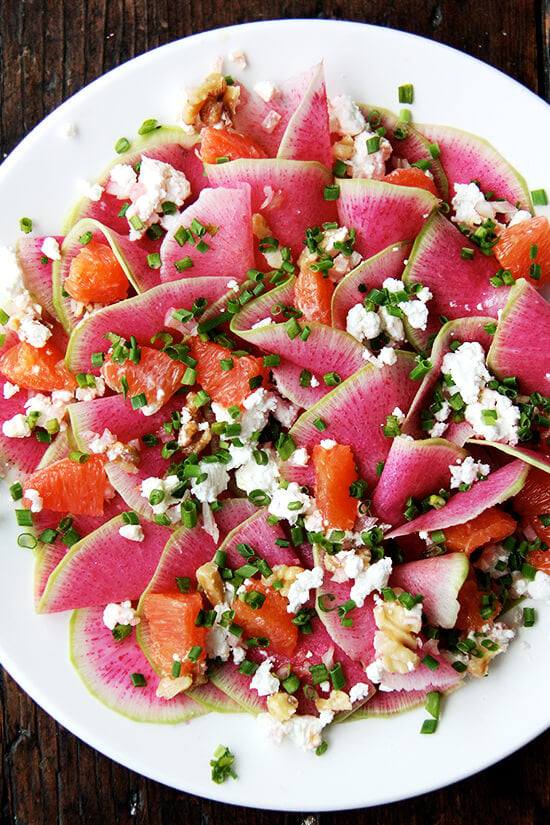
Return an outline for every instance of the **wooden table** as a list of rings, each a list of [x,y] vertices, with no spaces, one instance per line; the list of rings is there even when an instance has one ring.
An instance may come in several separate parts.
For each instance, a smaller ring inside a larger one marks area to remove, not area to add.
[[[323,17],[361,21],[416,33],[456,47],[499,68],[550,101],[550,69],[549,54],[550,0],[449,0],[426,2],[422,0],[341,0],[336,5],[322,0],[227,0],[223,4],[205,0],[89,0],[86,4],[72,0],[2,0],[0,27],[0,150],[2,158],[39,121],[71,94],[108,70],[149,49],[202,30],[255,20],[289,17]],[[2,789],[1,824],[120,825],[167,825],[174,822],[214,825],[302,823],[308,815],[254,811],[215,803],[169,789],[129,771],[90,749],[48,717],[23,693],[6,673],[0,676],[0,741]],[[309,823],[347,823],[447,825],[466,822],[538,825],[550,821],[550,731],[525,748],[477,776],[441,790],[401,803],[346,813],[311,814]]]

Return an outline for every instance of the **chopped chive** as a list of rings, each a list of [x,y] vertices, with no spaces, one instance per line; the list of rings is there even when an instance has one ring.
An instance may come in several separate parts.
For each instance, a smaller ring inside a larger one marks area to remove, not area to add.
[[[197,662],[202,652],[202,647],[196,645],[192,646],[188,654],[188,659],[193,662]]]
[[[159,126],[158,121],[159,120],[152,118],[143,121],[141,125],[138,130],[138,135],[144,135],[149,133],[160,127]]]
[[[366,139],[366,144],[368,155],[379,151],[380,147],[380,138],[378,134]]]
[[[86,463],[89,459],[90,455],[76,450],[69,453],[69,459],[76,463],[82,464]]]
[[[263,356],[263,366],[268,367],[274,367],[279,366],[280,362],[280,355],[276,354],[269,355]]]
[[[214,757],[210,762],[211,770],[211,778],[216,784],[220,784],[230,777],[236,780],[237,776],[233,769],[233,765],[235,758],[228,748],[221,745],[216,748],[214,753]]]
[[[22,486],[19,481],[11,485],[9,489],[12,500],[15,501],[20,500],[23,496],[23,490]]]
[[[35,536],[30,533],[23,533],[18,536],[17,541],[18,546],[27,549],[34,549],[37,545],[37,540]]]
[[[526,627],[532,627],[535,623],[535,609],[531,607],[524,607],[523,610],[523,625]]]
[[[534,261],[537,257],[538,251],[538,246],[536,243],[531,245],[530,249],[529,258]]]
[[[323,193],[325,201],[331,201],[338,200],[340,196],[340,186],[337,184],[332,184],[324,187],[324,193]]]
[[[346,682],[343,670],[341,665],[338,661],[329,671],[332,684],[335,690],[341,690],[345,686]]]
[[[190,240],[189,236],[188,231],[184,226],[180,226],[174,234],[174,239],[178,244],[178,245],[182,247]]]
[[[159,269],[161,266],[161,260],[159,252],[154,252],[147,255],[147,261],[149,268],[154,269]]]
[[[398,87],[398,99],[399,103],[413,104],[414,94],[414,88],[413,84],[409,83],[407,84],[403,84]]]
[[[420,731],[421,734],[432,734],[436,732],[438,722],[437,719],[427,719],[423,721]]]
[[[70,529],[66,530],[62,538],[62,542],[68,547],[70,547],[80,541],[81,537],[79,533],[72,528],[68,528]]]
[[[337,177],[342,178],[346,177],[347,171],[347,164],[341,160],[337,159],[334,163],[332,168],[333,174]]]
[[[435,671],[439,667],[439,663],[434,657],[427,653],[422,659],[422,664],[426,665],[431,671]]]
[[[129,222],[133,228],[137,231],[143,230],[144,226],[144,225],[139,215],[135,214],[136,215],[132,215],[129,219]]]
[[[337,373],[333,371],[330,372],[323,375],[323,380],[327,386],[336,386],[340,384],[342,380],[341,376]]]
[[[461,250],[461,258],[465,260],[472,260],[474,256],[474,251],[472,248],[464,247]]]
[[[175,583],[178,589],[182,593],[189,593],[191,586],[191,581],[189,577],[185,577],[175,576]]]
[[[128,151],[131,145],[129,140],[124,137],[120,137],[116,142],[114,147],[116,154],[122,154]]]
[[[285,691],[290,694],[294,694],[299,688],[301,684],[300,680],[296,674],[291,674],[290,676],[282,681],[281,684]]]
[[[27,234],[31,232],[33,227],[32,220],[27,217],[22,217],[20,220],[20,227],[21,231]]]
[[[312,423],[318,431],[322,432],[326,430],[329,426],[319,417],[315,419],[314,419]]]
[[[385,463],[385,461],[378,461],[376,465],[376,473],[379,478],[381,476],[384,469]]]
[[[171,676],[174,678],[179,678],[181,674],[181,662],[179,659],[175,659],[177,660],[174,660],[172,665]]]
[[[531,190],[531,194],[533,205],[537,206],[538,205],[548,205],[548,200],[547,195],[545,189],[539,189],[535,190]]]
[[[238,671],[242,674],[248,676],[253,676],[257,669],[258,669],[259,665],[253,662],[248,660],[244,660],[238,667]]]
[[[437,142],[433,142],[428,145],[428,149],[430,156],[434,159],[436,159],[440,157],[441,153],[441,151],[439,146]]]
[[[540,264],[536,262],[531,262],[529,269],[529,277],[537,281],[541,279],[542,273],[542,269]]]
[[[131,398],[131,405],[133,410],[137,410],[146,406],[147,404],[147,400],[144,392],[137,395],[132,397]]]
[[[147,683],[145,677],[142,673],[130,673],[130,677],[133,687],[144,687]]]
[[[123,625],[117,624],[111,631],[113,639],[116,643],[120,642],[131,634],[132,630],[132,625]]]

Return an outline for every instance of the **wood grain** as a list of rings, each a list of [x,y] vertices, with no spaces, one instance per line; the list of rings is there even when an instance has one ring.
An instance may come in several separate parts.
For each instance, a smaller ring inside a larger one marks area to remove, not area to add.
[[[550,99],[549,39],[550,7],[548,0],[444,0],[438,3],[421,0],[336,0],[332,3],[321,0],[227,0],[222,4],[207,0],[90,0],[85,4],[71,0],[2,0],[0,26],[0,152],[3,157],[49,112],[89,82],[136,55],[186,35],[221,26],[257,20],[290,17],[350,19],[408,31],[458,48],[497,67],[545,98]],[[451,787],[410,800],[360,811],[316,815],[263,812],[222,805],[169,789],[127,770],[84,745],[45,714],[17,686],[6,673],[0,676],[1,822],[22,825],[169,825],[173,823],[285,825],[334,825],[344,820],[351,825],[452,825],[465,822],[540,825],[550,822],[550,732],[490,769]],[[472,89],[472,95],[490,95],[491,89]],[[521,703],[529,697],[517,697],[517,712],[521,713]]]

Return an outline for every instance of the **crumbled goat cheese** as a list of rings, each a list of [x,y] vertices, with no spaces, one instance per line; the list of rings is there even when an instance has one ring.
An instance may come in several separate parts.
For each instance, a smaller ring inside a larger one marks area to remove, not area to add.
[[[310,384],[311,387],[314,388],[318,387],[320,384],[320,383],[316,376],[312,374]]]
[[[17,414],[3,422],[2,427],[2,431],[3,435],[9,438],[24,438],[30,436],[32,432],[27,422],[26,416],[21,414]]]
[[[478,401],[467,405],[464,413],[466,421],[471,424],[475,432],[490,441],[504,442],[513,445],[517,444],[519,439],[518,430],[520,419],[520,410],[510,399],[494,390],[485,388],[481,393]],[[496,420],[488,422],[482,414],[493,410],[496,414]]]
[[[353,178],[380,179],[386,174],[386,162],[390,157],[392,153],[392,149],[391,145],[387,139],[383,137],[380,138],[379,149],[374,152],[369,152],[366,142],[376,134],[367,129],[353,137],[353,153],[348,163],[351,167]]]
[[[280,475],[279,467],[272,449],[263,449],[270,456],[266,465],[258,464],[253,456],[236,470],[235,477],[235,482],[240,489],[249,494],[254,490],[261,490],[270,495],[274,493],[278,486]]]
[[[179,509],[180,499],[174,498],[171,494],[181,483],[177,475],[169,475],[163,479],[155,477],[149,477],[143,480],[141,484],[141,496],[147,499],[148,501],[153,491],[159,490],[164,494],[164,498],[158,503],[151,506],[154,515],[168,514],[170,517],[169,508],[174,507],[175,511]]]
[[[135,626],[139,624],[140,620],[135,611],[131,606],[131,602],[128,600],[120,603],[109,603],[105,608],[103,614],[103,622],[108,629],[112,630],[118,625],[126,625]]]
[[[330,450],[334,448],[337,444],[336,440],[330,439],[322,439],[320,443],[321,447],[326,450]]]
[[[274,411],[274,416],[286,429],[290,429],[296,420],[300,412],[300,408],[291,402],[279,397],[277,400],[277,405]]]
[[[225,466],[221,463],[211,463],[199,462],[199,467],[202,474],[206,473],[207,477],[204,481],[197,483],[196,479],[191,479],[191,490],[194,495],[199,501],[211,503],[227,488],[229,481],[229,475]]]
[[[472,456],[468,456],[462,461],[459,459],[456,464],[449,466],[451,476],[450,489],[457,489],[461,484],[465,484],[470,485],[477,481],[480,477],[484,477],[488,476],[491,470],[490,466],[480,462],[476,462]]]
[[[48,421],[56,419],[58,421],[61,430],[66,429],[66,424],[64,420],[66,416],[68,406],[73,402],[73,396],[71,392],[67,390],[54,390],[50,396],[44,394],[38,393],[25,402],[25,408],[27,415],[39,413],[37,417],[35,414],[35,426],[40,427],[45,427]]]
[[[60,130],[60,134],[63,139],[68,140],[72,139],[78,136],[78,128],[76,124],[72,122],[68,122],[63,125]]]
[[[441,370],[443,374],[451,376],[454,386],[451,392],[460,392],[463,400],[467,405],[476,402],[482,389],[492,377],[486,367],[484,350],[478,342],[463,342],[455,351],[447,352],[443,359]]]
[[[130,164],[119,163],[115,165],[110,172],[109,180],[106,187],[106,191],[110,194],[114,195],[119,198],[130,198],[132,189],[137,182],[137,174]]]
[[[381,320],[377,312],[367,310],[362,303],[358,303],[349,309],[346,319],[346,331],[360,342],[369,341],[374,339],[379,335],[382,330],[382,325]]]
[[[91,182],[87,180],[82,179],[78,181],[79,194],[97,203],[101,198],[104,191],[103,187],[98,183]]]
[[[376,659],[369,664],[365,670],[367,677],[372,683],[377,684],[381,684],[385,670],[384,669],[381,659]]]
[[[334,719],[334,713],[330,711],[322,711],[319,716],[294,714],[287,722],[280,722],[268,713],[260,713],[257,718],[260,724],[264,728],[267,735],[274,744],[280,745],[284,739],[288,739],[296,746],[305,751],[317,750],[322,741],[322,730]]]
[[[34,303],[28,291],[22,289],[14,298],[10,316],[7,322],[7,327],[14,330],[21,341],[25,341],[36,348],[43,348],[52,334],[51,329],[41,322],[42,307],[37,303]]]
[[[547,601],[550,600],[550,576],[542,571],[536,571],[535,577],[528,585],[528,592],[530,597],[534,599]]]
[[[365,130],[367,124],[363,115],[358,106],[352,98],[346,95],[338,95],[329,102],[330,132],[342,135],[349,135],[354,136]]]
[[[288,464],[292,466],[301,467],[307,466],[310,457],[308,453],[307,448],[303,447],[298,447],[294,452],[288,460]]]
[[[306,513],[312,509],[313,501],[311,497],[301,491],[300,485],[295,482],[290,482],[287,488],[280,487],[275,490],[271,501],[268,507],[269,513],[287,521],[292,525],[296,524],[299,515]],[[301,504],[295,509],[289,509],[289,504]]]
[[[259,81],[254,85],[253,90],[265,103],[269,103],[274,98],[279,95],[279,90],[271,81]]]
[[[25,490],[25,498],[29,500],[31,503],[30,511],[34,513],[41,512],[43,505],[43,500],[38,491],[34,489],[29,488]]]
[[[253,432],[260,431],[264,428],[267,423],[269,417],[269,413],[275,411],[278,402],[275,394],[269,392],[263,388],[258,388],[244,400],[243,404],[244,410],[237,419],[233,419],[227,408],[217,402],[212,402],[212,409],[217,421],[223,421],[231,423],[238,421],[241,425],[241,430],[240,439],[244,442],[248,440]]]
[[[261,124],[264,131],[270,134],[276,129],[281,119],[281,115],[274,110],[270,110],[264,118]]]
[[[272,666],[274,662],[274,657],[269,657],[263,662],[262,662],[254,674],[250,684],[250,688],[257,691],[258,696],[268,696],[278,692],[280,687],[280,681],[272,672]]]
[[[53,237],[46,237],[43,242],[41,248],[42,254],[51,260],[60,260],[61,256],[59,242]]]
[[[246,56],[243,50],[240,49],[231,51],[228,55],[228,59],[232,62],[236,64],[240,69],[244,70],[248,65]]]
[[[370,565],[355,579],[355,582],[350,592],[350,598],[355,601],[358,607],[362,607],[367,596],[374,591],[381,591],[387,584],[392,571],[392,561],[390,557],[385,557]]]
[[[232,279],[227,282],[226,287],[227,289],[236,292],[240,291],[239,290],[239,283],[234,279]]]
[[[388,310],[386,306],[381,306],[378,313],[381,320],[383,332],[384,330],[394,342],[400,342],[405,340],[405,334],[403,322],[399,317],[389,314]]]
[[[428,308],[424,302],[417,300],[411,300],[409,301],[399,302],[397,306],[402,310],[410,326],[414,329],[426,330],[428,317]]]
[[[255,329],[267,326],[274,324],[274,320],[271,318],[265,318],[256,322],[252,325],[251,329]]]
[[[387,290],[391,293],[396,293],[404,290],[405,288],[404,282],[400,279],[396,279],[391,277],[388,277],[383,281],[382,288]]]
[[[350,701],[354,704],[356,702],[361,701],[368,698],[371,690],[371,686],[367,683],[359,682],[351,687],[349,694]]]
[[[125,214],[130,226],[130,240],[136,240],[142,237],[148,227],[160,220],[161,224],[162,203],[169,201],[181,206],[190,194],[191,187],[184,173],[173,168],[170,164],[149,158],[143,157],[140,168],[138,180],[130,195],[131,203]],[[140,219],[142,226],[137,230],[130,220],[136,216]]]
[[[316,566],[310,570],[305,570],[299,574],[290,586],[288,594],[288,601],[287,612],[292,613],[297,613],[301,606],[307,602],[310,594],[310,590],[322,587],[324,571],[321,566]]]
[[[472,182],[467,184],[454,183],[455,193],[451,203],[455,214],[450,219],[457,223],[461,223],[471,226],[477,226],[484,222],[486,218],[479,213],[477,209],[480,205],[486,203],[485,197],[476,184]]]
[[[78,387],[75,391],[75,398],[79,401],[90,401],[103,396],[106,388],[104,380],[98,376],[94,376],[94,386]]]
[[[3,386],[3,398],[7,399],[11,398],[19,392],[20,388],[18,385],[10,383],[9,381],[6,381]]]
[[[142,542],[144,539],[144,532],[142,526],[138,524],[125,524],[120,527],[118,531],[120,536],[129,540],[137,542]]]
[[[104,428],[102,435],[94,434],[88,442],[88,448],[91,453],[98,454],[106,452],[109,447],[117,441],[116,437],[108,428]]]

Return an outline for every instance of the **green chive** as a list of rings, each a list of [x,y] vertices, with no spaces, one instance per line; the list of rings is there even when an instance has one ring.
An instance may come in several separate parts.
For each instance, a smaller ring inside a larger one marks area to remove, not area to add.
[[[399,103],[413,104],[414,94],[414,88],[413,84],[409,83],[407,84],[403,84],[398,87],[398,99]]]
[[[130,677],[133,687],[144,687],[147,683],[145,678],[142,673],[130,673]]]
[[[122,137],[117,140],[114,147],[117,154],[122,154],[128,151],[131,145],[128,139],[124,137]]]
[[[324,201],[331,201],[338,200],[340,196],[340,186],[337,184],[332,184],[324,187]]]
[[[439,663],[434,657],[427,653],[422,659],[422,663],[428,667],[431,671],[435,671],[439,667]]]
[[[539,189],[533,190],[531,192],[532,201],[534,206],[543,205],[548,205],[548,200],[547,195],[545,189]]]
[[[89,459],[91,455],[78,451],[71,451],[69,454],[69,459],[76,463],[82,464],[86,463]]]
[[[26,217],[22,217],[20,220],[20,227],[21,231],[27,234],[31,232],[33,227],[31,218]]]
[[[144,135],[149,133],[160,127],[159,126],[157,119],[151,118],[143,121],[142,125],[139,127],[138,132],[139,135]]]
[[[368,154],[372,154],[380,150],[380,138],[378,135],[372,136],[374,137],[367,138],[366,142],[367,150]]]
[[[342,380],[341,376],[337,372],[332,371],[323,375],[323,380],[327,386],[336,386],[340,384]]]
[[[525,607],[523,610],[523,625],[526,627],[532,627],[535,623],[535,609],[531,607]]]
[[[147,261],[149,268],[154,269],[159,269],[161,266],[161,260],[159,252],[155,252],[147,255]]]
[[[436,732],[438,722],[437,719],[427,719],[423,721],[420,731],[421,734],[432,734]]]
[[[193,662],[197,662],[202,652],[202,647],[198,646],[192,646],[188,654],[188,659]]]

